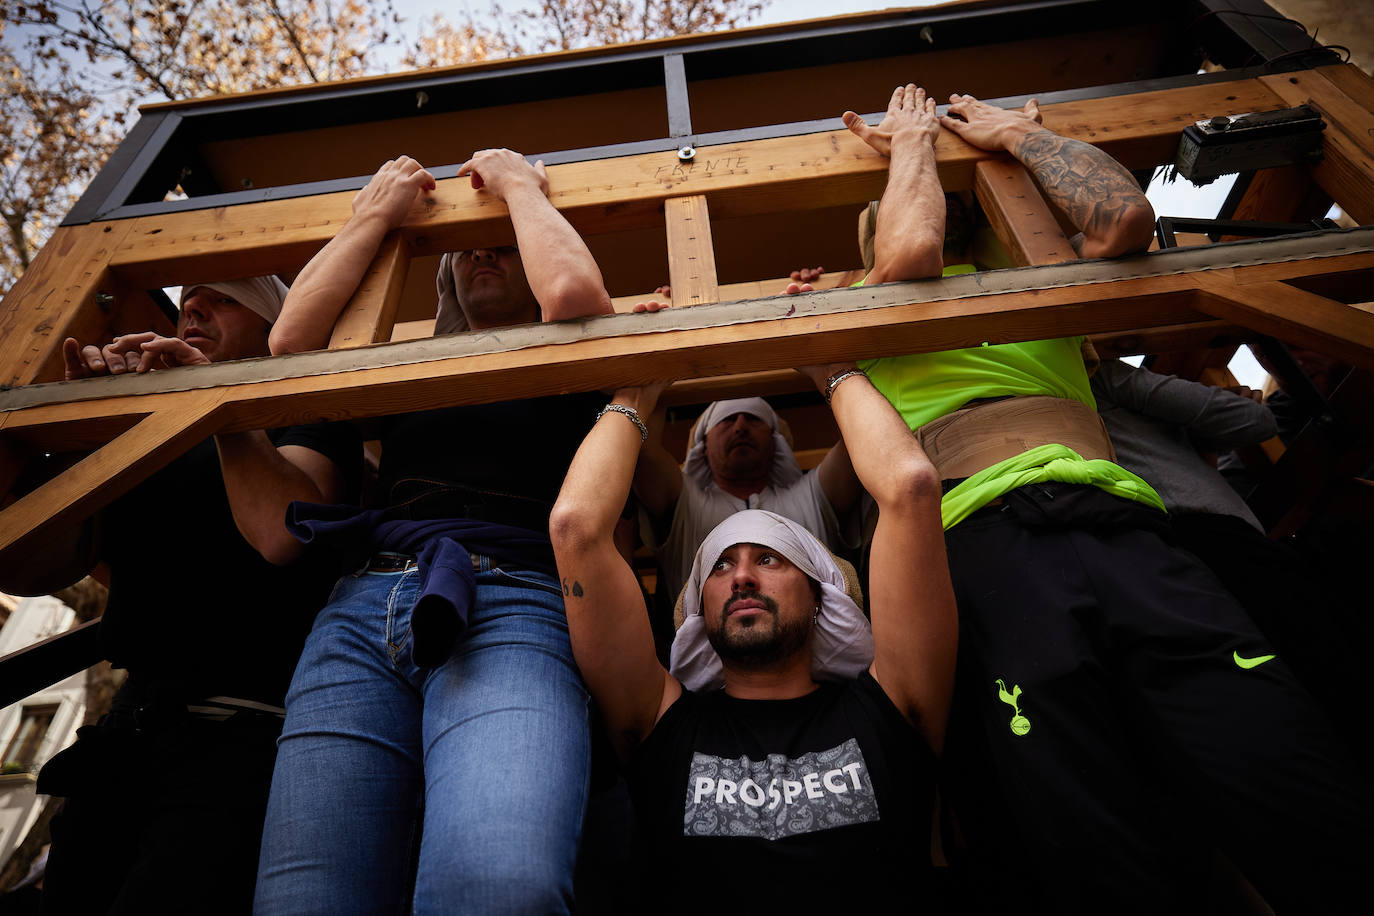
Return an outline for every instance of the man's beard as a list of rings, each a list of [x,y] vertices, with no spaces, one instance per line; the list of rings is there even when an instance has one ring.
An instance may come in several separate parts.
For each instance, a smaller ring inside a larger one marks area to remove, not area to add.
[[[718,626],[707,633],[708,641],[724,663],[740,668],[755,669],[768,667],[789,658],[805,647],[809,633],[808,620],[785,622],[780,619],[778,604],[774,599],[754,591],[734,593],[726,602]],[[730,607],[736,602],[745,598],[758,600],[764,604],[767,614],[756,616],[752,625],[729,627]]]

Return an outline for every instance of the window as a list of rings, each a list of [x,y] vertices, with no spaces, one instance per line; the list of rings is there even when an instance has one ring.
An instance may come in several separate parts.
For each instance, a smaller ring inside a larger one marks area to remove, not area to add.
[[[4,752],[3,765],[3,772],[21,772],[30,770],[34,765],[37,752],[59,708],[56,704],[37,706],[27,706],[23,708],[20,723]]]

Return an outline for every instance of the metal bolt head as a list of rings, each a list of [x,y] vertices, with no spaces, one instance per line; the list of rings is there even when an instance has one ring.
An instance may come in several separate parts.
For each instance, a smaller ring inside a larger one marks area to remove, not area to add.
[[[115,296],[108,292],[102,291],[98,291],[94,298],[97,305],[101,308],[107,310],[113,306],[115,302]]]
[[[695,149],[690,145],[683,145],[678,151],[678,157],[680,161],[687,162],[692,160],[696,153]]]

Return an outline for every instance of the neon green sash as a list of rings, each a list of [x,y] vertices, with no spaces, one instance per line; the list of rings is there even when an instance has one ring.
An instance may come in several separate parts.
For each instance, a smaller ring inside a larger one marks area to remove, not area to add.
[[[1056,443],[1036,447],[986,468],[968,478],[944,496],[941,506],[943,528],[948,530],[991,501],[1020,486],[1047,481],[1093,485],[1113,495],[1149,505],[1163,513],[1165,506],[1150,485],[1136,475],[1105,459],[1086,459],[1068,447]]]

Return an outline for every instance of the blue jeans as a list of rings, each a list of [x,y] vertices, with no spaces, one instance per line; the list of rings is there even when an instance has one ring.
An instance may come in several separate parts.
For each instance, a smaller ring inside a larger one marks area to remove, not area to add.
[[[574,666],[560,589],[552,578],[537,572],[486,569],[483,563],[468,627],[449,658],[437,668],[419,669],[410,660],[410,614],[419,585],[417,572],[365,573],[343,578],[312,629],[291,686],[268,809],[255,904],[258,913],[400,913],[413,912],[522,913],[568,912],[572,897],[572,877],[589,785],[588,695]]]

